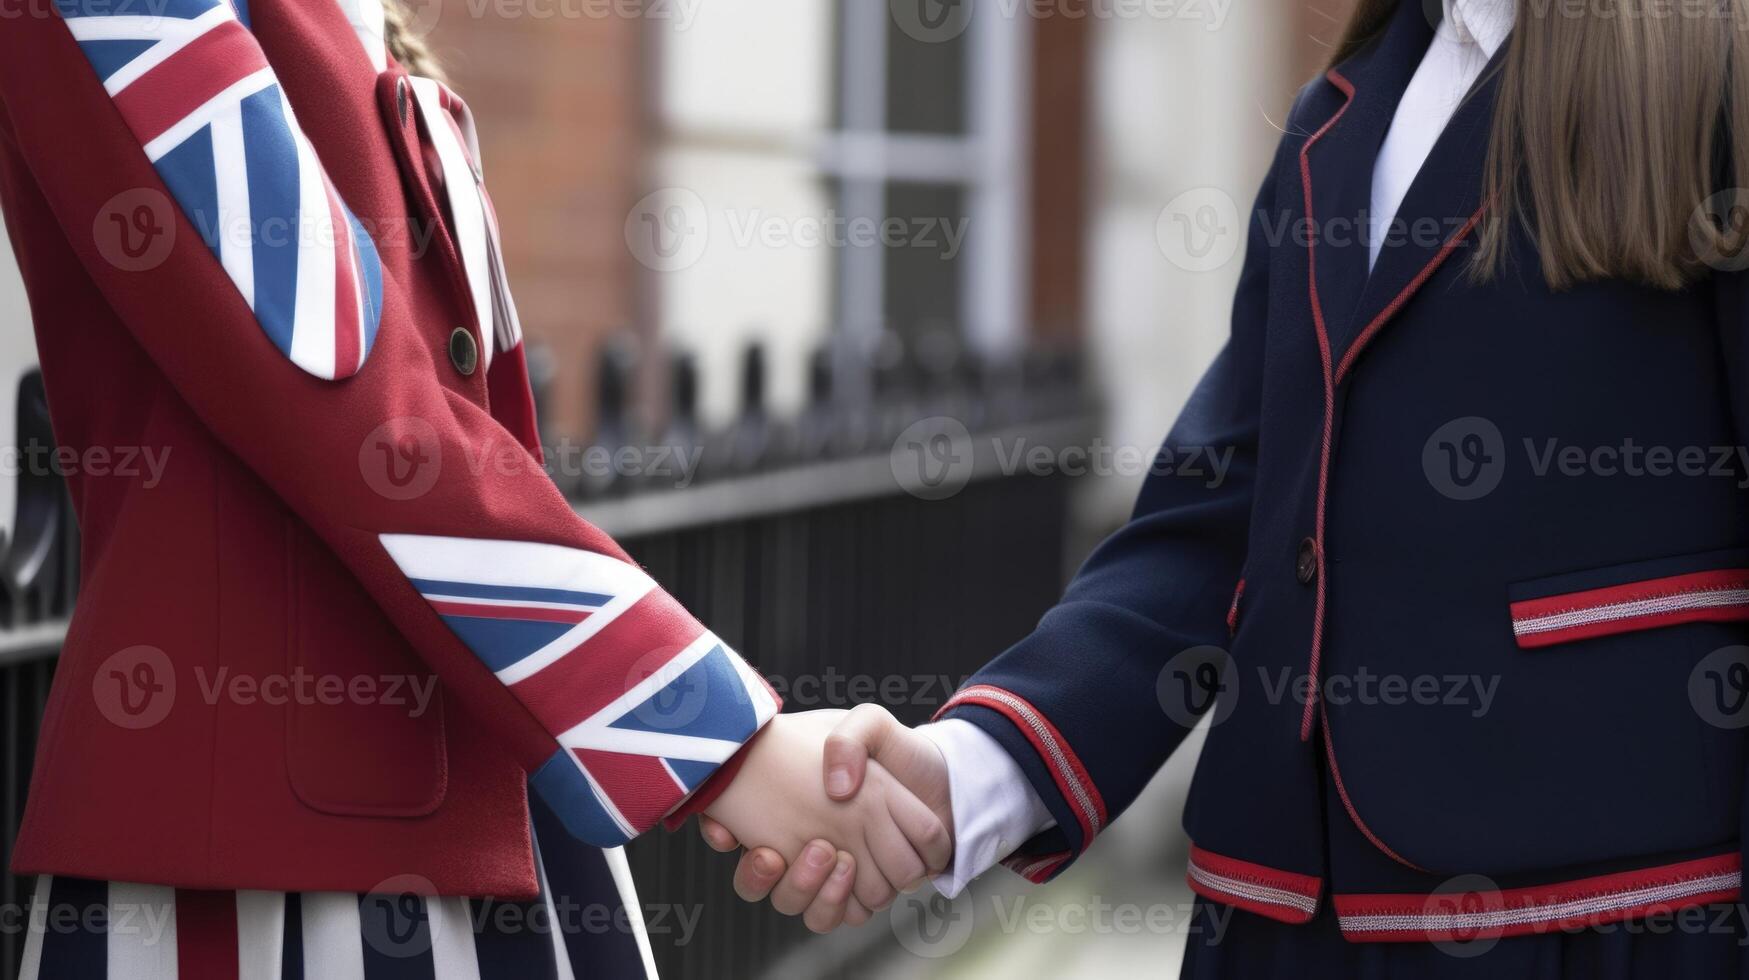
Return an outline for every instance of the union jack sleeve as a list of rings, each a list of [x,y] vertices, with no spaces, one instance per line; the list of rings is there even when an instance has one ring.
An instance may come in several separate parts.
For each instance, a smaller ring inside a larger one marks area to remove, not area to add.
[[[164,0],[148,5],[56,0],[57,16],[12,18],[0,36],[0,188],[39,326],[78,316],[97,335],[137,345],[146,393],[172,392],[207,433],[188,433],[198,449],[232,456],[265,489],[348,570],[388,623],[532,782],[579,840],[610,847],[655,826],[775,714],[778,700],[748,666],[633,564],[608,536],[579,518],[521,437],[506,429],[485,374],[443,355],[452,330],[467,329],[481,345],[516,327],[512,306],[501,302],[489,204],[471,187],[486,249],[487,316],[473,318],[467,296],[423,287],[413,240],[393,231],[410,221],[406,178],[396,164],[413,119],[375,101],[380,75],[355,48],[340,6],[309,4],[298,20],[335,47],[301,59],[271,43],[272,67],[236,4],[215,0]],[[144,192],[167,210],[151,216],[164,252],[143,268],[117,261],[100,227],[118,198]],[[467,126],[438,118],[456,148],[468,149]],[[372,243],[338,189],[383,233]],[[283,570],[285,558],[269,549],[250,559]],[[440,91],[430,93],[447,112],[466,114]],[[316,149],[344,166],[324,173]],[[189,513],[212,515],[192,496]]]
[[[149,161],[251,309],[267,338],[298,367],[322,379],[341,380],[358,372],[374,344],[382,314],[383,284],[381,262],[371,236],[342,200],[326,174],[255,38],[225,0],[157,0],[150,4],[117,3],[112,0],[55,0],[60,15]]]
[[[777,700],[763,680],[714,635],[697,623],[636,566],[606,555],[549,544],[389,534],[381,542],[397,565],[452,630],[539,721],[555,742],[553,755],[533,776],[532,786],[578,838],[600,846],[618,846],[650,829],[720,767],[777,712]]]

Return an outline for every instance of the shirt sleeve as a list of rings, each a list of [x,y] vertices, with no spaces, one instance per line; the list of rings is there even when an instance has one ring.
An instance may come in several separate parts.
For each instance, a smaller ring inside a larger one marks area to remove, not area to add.
[[[953,813],[955,850],[952,868],[933,880],[937,890],[950,898],[956,897],[970,882],[1013,853],[1023,843],[1057,823],[1018,765],[999,742],[968,721],[949,719],[917,728],[940,750],[947,764]]]

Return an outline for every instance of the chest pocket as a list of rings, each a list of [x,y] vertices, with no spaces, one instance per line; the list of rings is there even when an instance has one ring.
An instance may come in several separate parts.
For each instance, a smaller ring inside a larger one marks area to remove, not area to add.
[[[1695,622],[1732,622],[1749,620],[1749,550],[1730,549],[1649,561],[1632,562],[1518,583],[1509,589],[1510,614],[1515,641],[1520,648],[1535,649],[1602,637]]]

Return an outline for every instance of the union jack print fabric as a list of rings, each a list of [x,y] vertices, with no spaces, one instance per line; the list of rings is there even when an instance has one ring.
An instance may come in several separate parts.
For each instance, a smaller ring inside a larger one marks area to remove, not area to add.
[[[762,679],[634,565],[594,552],[547,544],[415,535],[383,535],[382,542],[395,563],[455,633],[539,721],[556,742],[554,753],[530,784],[578,839],[600,846],[617,846],[650,829],[745,743],[777,710],[776,700]]]
[[[409,79],[426,135],[439,161],[455,237],[483,335],[496,338],[481,347],[488,367],[493,349],[509,352],[521,342],[519,317],[508,287],[497,216],[484,182],[480,151],[472,114],[464,101],[446,86],[433,79],[415,76]]]
[[[61,16],[172,196],[213,252],[275,346],[303,370],[325,379],[344,379],[360,370],[376,337],[382,305],[382,266],[371,237],[341,200],[300,127],[271,67],[234,7],[222,0],[55,0]]]

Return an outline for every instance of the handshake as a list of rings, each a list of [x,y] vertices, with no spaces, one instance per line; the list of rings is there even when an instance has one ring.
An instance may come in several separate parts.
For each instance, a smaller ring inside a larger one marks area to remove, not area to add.
[[[769,897],[777,912],[799,915],[814,932],[827,933],[842,924],[860,925],[902,893],[912,891],[949,867],[953,857],[953,818],[946,761],[929,737],[902,725],[882,708],[864,704],[851,711],[825,710],[777,715],[746,749],[740,770],[700,817],[701,832],[712,847],[723,852],[747,846],[734,877],[737,893],[749,902]]]

